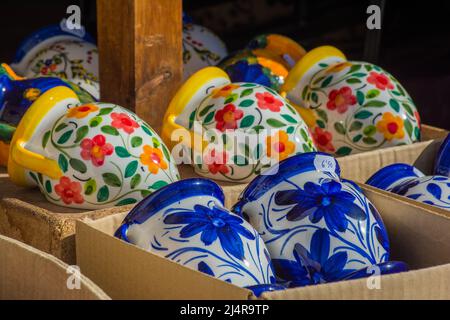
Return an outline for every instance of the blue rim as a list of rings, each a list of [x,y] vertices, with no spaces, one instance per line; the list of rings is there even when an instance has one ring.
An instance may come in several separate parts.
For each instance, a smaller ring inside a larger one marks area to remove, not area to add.
[[[174,203],[184,199],[196,196],[210,196],[218,199],[224,207],[224,193],[220,186],[211,180],[199,178],[193,178],[172,183],[156,191],[140,202],[131,210],[124,220],[121,227],[116,231],[115,236],[129,242],[126,236],[126,232],[129,225],[136,224],[142,224],[149,218],[161,210],[162,208],[167,207]]]
[[[369,178],[366,183],[367,184],[374,187],[385,190],[395,182],[401,179],[406,178],[415,178],[420,177],[418,174],[419,171],[414,167],[407,164],[400,163],[396,164],[390,165],[381,169]]]
[[[435,169],[434,173],[437,175],[441,175],[443,176],[450,177],[450,134],[448,134],[447,137],[442,144],[439,150],[435,165]]]
[[[68,35],[79,38],[81,40],[95,44],[95,40],[91,35],[86,32],[84,36],[80,37],[75,34],[65,31],[58,25],[51,25],[42,28],[33,33],[25,39],[21,43],[15,55],[13,63],[19,63],[30,50],[40,43],[52,37],[64,35]]]
[[[263,285],[259,285],[249,286],[245,288],[251,290],[256,297],[260,297],[264,292],[269,292],[286,290],[286,287],[280,284],[261,284]]]
[[[376,265],[380,270],[380,275],[396,274],[397,273],[405,272],[409,271],[409,267],[406,263],[399,261],[388,261],[390,262],[381,263]],[[369,267],[367,267],[360,270],[354,272],[349,275],[342,280],[353,280],[357,279],[366,278],[373,275],[373,273],[369,271]]]
[[[336,159],[329,154],[320,152],[313,152],[309,153],[298,154],[280,162],[264,172],[264,174],[259,176],[252,180],[243,192],[238,203],[237,202],[231,211],[241,215],[242,208],[247,202],[256,200],[274,186],[295,175],[310,171],[317,171],[314,161],[318,155],[326,157],[333,161],[335,164],[335,172],[337,176],[340,176],[340,168]]]

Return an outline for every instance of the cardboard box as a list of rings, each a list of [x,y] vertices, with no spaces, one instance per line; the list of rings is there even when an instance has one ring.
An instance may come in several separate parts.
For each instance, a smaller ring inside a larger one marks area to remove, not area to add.
[[[71,276],[74,277],[73,273],[67,273],[68,265],[48,254],[42,252],[22,243],[12,239],[0,235],[0,300],[20,300],[24,299],[45,300],[49,299],[68,300],[109,300],[110,298],[97,286],[90,280],[82,275],[76,279],[70,279]],[[70,290],[67,285],[68,282],[80,287]]]
[[[406,261],[413,271],[405,273],[381,277],[381,289],[368,289],[367,279],[363,279],[294,289],[264,294],[261,299],[450,299],[450,213],[445,212],[438,214],[421,205],[413,205],[372,188],[363,187],[367,196],[380,211],[389,233],[392,250],[392,260]],[[124,212],[93,221],[78,221],[76,238],[77,244],[77,262],[83,273],[92,279],[99,285],[114,299],[220,299],[233,300],[254,299],[250,291],[232,285],[213,278],[146,251],[113,237],[114,232],[128,212]]]

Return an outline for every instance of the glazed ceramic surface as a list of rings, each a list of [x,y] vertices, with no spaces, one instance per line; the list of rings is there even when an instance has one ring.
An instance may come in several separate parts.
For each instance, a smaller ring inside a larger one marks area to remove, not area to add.
[[[203,179],[189,179],[174,183],[153,194],[136,206],[125,219],[122,226],[116,231],[116,236],[151,252],[174,261],[182,265],[236,285],[242,287],[270,284],[275,281],[269,255],[261,238],[248,222],[224,208],[224,196],[220,187],[212,181]]]
[[[177,107],[183,110],[174,122],[191,131],[198,131],[194,124],[200,124],[206,143],[200,155],[192,155],[195,161],[195,169],[198,174],[214,179],[235,182],[248,182],[275,163],[298,153],[310,152],[316,150],[307,127],[295,109],[283,98],[272,89],[251,83],[231,83],[225,74],[216,68],[202,70],[191,78],[180,90],[169,108],[163,130],[163,137],[168,140],[170,136],[170,115],[179,102],[178,97],[186,92],[195,92],[194,96],[185,105],[181,104]],[[196,84],[197,80],[207,78],[208,73],[216,73],[224,77],[212,76],[200,85]]]
[[[442,144],[439,150],[436,160],[434,173],[437,175],[441,175],[443,176],[450,177],[450,134],[449,134]]]
[[[414,167],[406,164],[394,164],[381,169],[368,180],[366,184],[400,195],[405,196],[411,199],[443,209],[450,210],[450,178],[438,175],[432,176],[425,176],[421,171]]]
[[[38,186],[50,202],[64,206],[87,209],[94,209],[136,203],[159,188],[179,179],[177,168],[167,149],[158,136],[145,122],[126,109],[116,105],[104,103],[81,104],[75,93],[67,87],[54,87],[38,98],[31,106],[21,121],[13,137],[8,168],[11,179],[19,185]]]
[[[296,104],[314,110],[316,114],[316,120],[314,125],[311,129],[317,145],[320,150],[342,156],[387,147],[414,143],[420,140],[420,118],[413,101],[401,84],[389,73],[377,66],[363,62],[348,62],[340,51],[332,47],[321,47],[311,51],[292,69],[283,89],[288,93],[287,97]]]
[[[241,196],[239,202],[234,206],[233,211],[244,216],[260,233],[269,251],[279,281],[294,286],[300,286],[342,280],[357,271],[373,265],[381,264],[389,260],[389,243],[387,233],[380,215],[358,186],[352,182],[340,179],[340,171],[337,161],[329,155],[320,153],[309,153],[292,157],[282,162],[251,182]]]
[[[184,79],[188,78],[193,74],[204,67],[216,65],[225,57],[227,56],[227,49],[224,43],[212,32],[206,28],[195,24],[187,23],[183,24],[183,51],[184,73]]]

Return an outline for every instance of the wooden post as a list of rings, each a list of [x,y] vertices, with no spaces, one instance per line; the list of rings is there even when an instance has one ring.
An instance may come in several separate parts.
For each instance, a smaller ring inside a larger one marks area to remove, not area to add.
[[[182,59],[182,0],[97,0],[98,30],[98,40],[100,63],[101,101],[115,103],[133,110],[156,130],[160,129],[163,116],[171,98],[181,83],[183,66]]]

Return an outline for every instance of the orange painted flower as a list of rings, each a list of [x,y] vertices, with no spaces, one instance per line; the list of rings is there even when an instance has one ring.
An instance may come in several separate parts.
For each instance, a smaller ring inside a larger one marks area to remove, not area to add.
[[[80,146],[82,150],[81,151],[81,155],[82,159],[87,161],[90,160],[95,167],[101,167],[104,163],[105,157],[113,154],[114,148],[110,143],[106,143],[106,139],[105,136],[100,134],[101,135],[97,135],[92,139],[87,138],[82,141]]]
[[[82,194],[81,196],[82,188],[80,183],[75,181],[71,181],[69,177],[61,177],[59,183],[55,187],[55,191],[61,198],[64,203],[68,205],[73,204],[71,203],[82,204],[84,201]]]
[[[285,159],[295,151],[295,144],[289,140],[288,134],[284,131],[281,130],[273,136],[267,137],[266,140],[267,152],[267,156],[278,159],[280,161]]]
[[[204,162],[208,167],[209,172],[213,174],[221,173],[226,175],[229,171],[227,164],[228,159],[228,155],[225,151],[221,152],[215,152],[217,151],[213,148],[210,152],[205,155],[203,160]]]
[[[393,139],[402,139],[404,136],[404,132],[403,128],[404,126],[403,119],[399,116],[394,116],[392,113],[388,112],[383,115],[381,120],[377,122],[376,126],[378,131],[383,134],[386,140],[390,141]]]
[[[335,148],[332,143],[332,135],[330,132],[323,129],[319,127],[316,127],[312,133],[313,140],[315,144],[320,151],[327,152],[335,152]]]
[[[216,126],[216,128],[222,132],[226,130],[235,129],[239,126],[237,126],[237,121],[241,119],[243,119],[242,118],[244,114],[242,110],[237,109],[235,105],[233,104],[228,104],[222,109],[217,112],[215,116],[215,120],[217,121]]]
[[[265,93],[256,93],[255,97],[257,98],[258,103],[258,107],[264,110],[268,109],[273,112],[278,112],[280,111],[282,106],[283,106],[283,102],[275,97],[275,96],[268,92],[263,92]]]
[[[75,118],[80,119],[84,118],[90,114],[90,113],[98,111],[98,106],[87,104],[85,105],[77,106],[69,109],[67,115],[68,118]]]
[[[239,85],[233,84],[229,84],[223,87],[219,88],[218,88],[213,91],[212,96],[213,98],[217,98],[221,97],[226,98],[232,93],[232,91],[240,87]]]
[[[326,72],[327,73],[336,73],[340,72],[345,69],[352,66],[353,65],[349,62],[342,62],[328,68]]]
[[[165,162],[162,151],[160,149],[151,147],[149,145],[145,145],[143,148],[143,152],[140,156],[140,160],[142,164],[147,166],[149,170],[152,174],[157,174],[160,168],[164,170],[168,168],[168,166],[167,162]]]
[[[388,89],[390,90],[394,89],[394,86],[388,77],[384,74],[379,73],[375,72],[371,72],[367,80],[369,83],[374,85],[380,90],[384,90]]]

